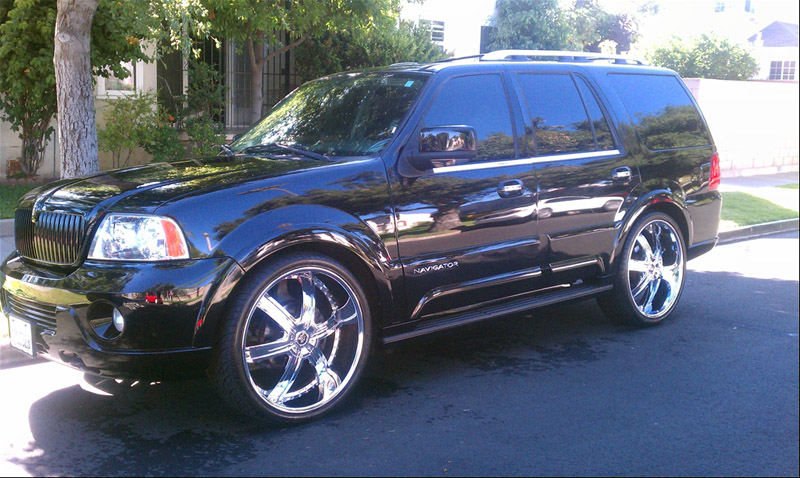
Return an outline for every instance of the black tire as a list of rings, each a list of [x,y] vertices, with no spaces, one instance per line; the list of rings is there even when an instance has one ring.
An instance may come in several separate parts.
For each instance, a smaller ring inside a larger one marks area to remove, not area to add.
[[[608,317],[617,322],[640,326],[649,326],[661,323],[673,312],[683,291],[685,279],[686,249],[683,237],[677,224],[669,215],[659,212],[654,212],[645,215],[636,221],[629,234],[618,260],[619,264],[613,290],[597,298],[598,305]]]
[[[339,406],[353,389],[365,367],[372,344],[372,321],[367,296],[357,278],[342,264],[323,255],[312,253],[293,253],[273,260],[250,272],[229,300],[227,318],[222,327],[210,370],[210,376],[219,394],[235,409],[255,418],[281,422],[302,422],[316,418]]]

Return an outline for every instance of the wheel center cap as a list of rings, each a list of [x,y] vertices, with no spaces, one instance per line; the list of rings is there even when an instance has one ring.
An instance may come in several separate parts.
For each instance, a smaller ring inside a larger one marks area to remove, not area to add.
[[[305,332],[300,332],[296,335],[295,339],[298,345],[303,346],[307,343],[309,339],[309,335]]]

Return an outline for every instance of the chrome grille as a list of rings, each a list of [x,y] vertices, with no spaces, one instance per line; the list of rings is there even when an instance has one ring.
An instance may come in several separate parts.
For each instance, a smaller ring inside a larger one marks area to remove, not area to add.
[[[36,223],[32,222],[32,210],[16,210],[15,217],[15,235],[16,247],[22,256],[28,258],[47,263],[63,265],[69,265],[76,262],[86,234],[86,224],[82,215],[59,212],[39,212]]]
[[[45,304],[22,298],[5,292],[6,302],[9,312],[21,318],[29,320],[42,327],[54,331],[56,330],[56,313],[57,309],[55,305]]]

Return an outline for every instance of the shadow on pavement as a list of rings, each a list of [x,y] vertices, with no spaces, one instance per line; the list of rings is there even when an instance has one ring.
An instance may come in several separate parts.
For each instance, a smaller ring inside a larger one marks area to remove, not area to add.
[[[639,383],[627,375],[650,372],[622,366],[635,348],[649,347],[648,353],[665,355],[686,381],[697,380],[702,390],[704,377],[693,377],[694,361],[686,359],[696,347],[725,347],[732,329],[770,338],[797,337],[797,282],[751,278],[728,272],[693,272],[688,275],[686,293],[670,321],[656,328],[636,329],[614,325],[604,318],[594,301],[569,304],[503,318],[379,350],[350,401],[336,413],[302,426],[270,426],[256,423],[226,408],[206,380],[162,383],[118,397],[95,396],[75,386],[56,391],[31,405],[28,419],[39,455],[11,461],[34,475],[186,475],[230,473],[239,474],[405,474],[409,473],[442,474],[418,461],[417,453],[447,453],[455,457],[474,454],[469,446],[441,442],[456,432],[465,441],[480,440],[460,428],[465,417],[447,414],[446,403],[455,394],[485,405],[491,416],[480,417],[480,430],[525,457],[533,453],[534,442],[503,424],[526,419],[544,428],[548,417],[538,417],[528,403],[545,403],[581,417],[580,401],[617,393],[614,384]],[[555,433],[552,448],[547,441],[536,441],[538,458],[518,460],[516,473],[605,474],[652,472],[664,453],[670,467],[655,468],[664,472],[705,473],[675,460],[675,451],[661,447],[624,449],[614,446],[612,463],[605,469],[598,462],[578,464],[569,455],[576,453],[604,453],[609,440],[636,439],[639,433],[651,432],[632,428],[625,437],[604,435],[599,425],[595,435],[561,425],[559,429],[539,431],[540,436]],[[589,395],[563,396],[559,404],[534,385],[543,381],[567,384],[587,367],[596,375],[613,373],[619,376],[581,392]],[[292,469],[310,453],[311,444],[320,453],[344,445],[347,456],[306,461],[301,468]],[[491,389],[527,397],[524,402],[509,401],[504,407],[492,407]],[[675,400],[674,409],[681,410],[680,397],[642,397],[644,408],[660,409],[660,402],[649,404],[647,400]],[[637,413],[628,403],[610,403],[608,415]],[[715,461],[711,473],[753,473]],[[731,319],[728,310],[749,310],[757,300],[760,314]],[[725,284],[718,297],[696,294],[694,289]],[[472,468],[459,470],[465,474],[498,473],[476,461]],[[705,366],[732,368],[721,375],[738,373],[730,362],[722,358]],[[725,426],[738,427],[736,423],[715,423],[714,436],[725,436]],[[362,437],[372,430],[381,430],[380,445]],[[363,468],[358,458],[368,456],[378,468]],[[743,391],[730,389],[723,393],[735,402]],[[704,402],[700,395],[684,406],[690,408]],[[764,297],[789,297],[782,302],[764,301]],[[604,417],[586,415],[587,426]],[[682,339],[666,344],[677,333]],[[394,432],[384,422],[396,423]],[[577,443],[572,447],[563,447],[564,442]]]

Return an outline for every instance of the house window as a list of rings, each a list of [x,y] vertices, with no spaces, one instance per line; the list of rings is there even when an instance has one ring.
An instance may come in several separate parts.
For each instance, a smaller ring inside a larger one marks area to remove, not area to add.
[[[129,95],[141,89],[141,84],[143,73],[143,62],[124,62],[121,66],[130,73],[126,78],[118,78],[112,74],[107,78],[97,77],[97,93],[98,97],[113,97]]]
[[[714,12],[724,12],[726,9],[726,2],[722,1],[716,1],[715,3]]]
[[[424,25],[430,30],[431,36],[431,40],[434,42],[444,42],[444,21],[428,20],[420,20],[420,25]]]
[[[755,13],[755,9],[753,5],[754,2],[751,0],[745,0],[744,8],[745,12],[750,13]]]
[[[796,61],[771,61],[770,67],[769,80],[795,80]]]

